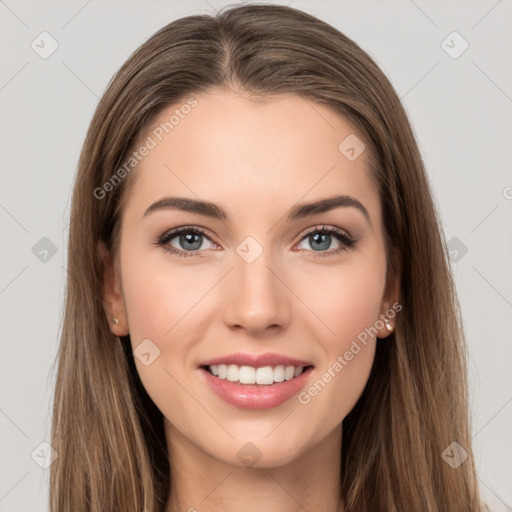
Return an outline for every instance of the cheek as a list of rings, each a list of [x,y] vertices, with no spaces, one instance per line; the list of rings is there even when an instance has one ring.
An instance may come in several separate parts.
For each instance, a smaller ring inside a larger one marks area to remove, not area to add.
[[[380,258],[373,259],[354,256],[343,264],[327,267],[305,268],[301,271],[301,275],[294,278],[293,286],[312,314],[307,314],[305,318],[316,319],[317,330],[315,339],[323,339],[327,349],[331,354],[335,351],[343,350],[350,342],[367,328],[374,325],[379,318],[385,283],[385,262]],[[313,326],[312,319],[309,323]]]
[[[197,414],[195,403],[187,392],[183,392],[183,385],[188,375],[189,351],[195,335],[195,326],[200,305],[193,307],[212,285],[200,278],[198,272],[172,272],[171,266],[166,267],[164,258],[141,257],[131,254],[123,263],[123,288],[129,325],[131,343],[138,374],[146,391],[160,411],[174,423],[179,424],[181,415],[192,409],[191,413]],[[138,356],[149,352],[149,364],[145,364],[144,357]]]
[[[335,334],[323,337],[322,341],[325,358],[322,365],[315,369],[315,375],[310,386],[305,388],[297,397],[298,403],[308,411],[309,415],[323,419],[318,431],[314,435],[314,439],[320,439],[343,421],[358,401],[368,381],[374,359],[377,340],[372,327],[378,317],[377,301],[368,301],[369,295],[364,295],[362,291],[361,297],[353,295],[341,298],[334,308],[332,304],[324,304],[324,318]]]
[[[131,338],[134,344],[146,338],[153,338],[164,344],[169,340],[173,338],[183,325],[189,324],[189,315],[201,298],[215,282],[213,275],[210,279],[191,267],[185,270],[179,269],[166,262],[165,256],[155,254],[150,256],[146,254],[138,258],[134,255],[129,256],[123,263],[123,290],[125,298]]]
[[[307,413],[308,417],[321,418],[320,425],[314,425],[312,436],[315,441],[321,439],[344,420],[358,401],[368,381],[373,363],[375,352],[375,339],[364,344],[357,342],[341,345],[325,367],[319,369],[310,385],[297,395],[299,406]]]
[[[369,260],[362,260],[356,264],[336,267],[315,272],[314,286],[302,287],[297,294],[307,298],[307,305],[318,316],[305,315],[311,319],[301,321],[306,327],[311,326],[311,333],[321,344],[325,357],[322,367],[317,369],[316,376],[312,386],[304,390],[303,395],[298,397],[299,403],[319,411],[320,417],[328,418],[324,426],[326,432],[340,422],[350,412],[362,393],[369,377],[375,355],[376,335],[379,325],[375,324],[380,318],[382,297],[385,283],[385,261],[381,259]]]

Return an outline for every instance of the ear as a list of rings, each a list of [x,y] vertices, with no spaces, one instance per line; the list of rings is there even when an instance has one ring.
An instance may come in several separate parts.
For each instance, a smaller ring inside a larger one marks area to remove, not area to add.
[[[400,272],[392,265],[390,269],[382,302],[381,303],[381,307],[380,320],[384,323],[383,328],[378,330],[377,336],[380,338],[387,338],[394,330],[398,313],[402,308],[403,305],[399,304],[400,290]],[[387,318],[389,326],[391,327],[392,331],[390,331],[384,321]]]
[[[98,255],[103,265],[103,296],[102,298],[104,310],[112,333],[117,337],[124,336],[129,334],[128,323],[125,307],[120,277],[120,273],[103,241],[99,241],[97,247]],[[112,321],[112,318],[117,319],[118,323]]]

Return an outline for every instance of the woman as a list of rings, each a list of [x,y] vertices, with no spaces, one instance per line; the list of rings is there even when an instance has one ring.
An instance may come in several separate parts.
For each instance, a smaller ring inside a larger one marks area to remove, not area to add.
[[[468,416],[465,347],[459,310],[439,221],[418,147],[403,107],[386,76],[363,50],[333,27],[299,10],[282,6],[246,5],[222,10],[215,16],[191,16],[170,23],[145,42],[119,70],[99,103],[84,144],[73,194],[68,253],[69,275],[54,404],[52,445],[59,455],[51,467],[51,511],[299,510],[348,512],[387,511],[483,511],[477,487]]]

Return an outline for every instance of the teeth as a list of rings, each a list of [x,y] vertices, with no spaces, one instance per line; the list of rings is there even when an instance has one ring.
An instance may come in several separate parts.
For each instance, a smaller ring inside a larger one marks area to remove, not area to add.
[[[209,368],[212,374],[222,379],[226,379],[232,382],[239,382],[242,384],[251,384],[270,385],[276,382],[282,382],[299,376],[303,371],[305,367],[299,367],[279,365],[274,367],[269,366],[258,368],[247,366],[240,366],[232,364],[229,365],[221,364],[219,365],[211,365]]]

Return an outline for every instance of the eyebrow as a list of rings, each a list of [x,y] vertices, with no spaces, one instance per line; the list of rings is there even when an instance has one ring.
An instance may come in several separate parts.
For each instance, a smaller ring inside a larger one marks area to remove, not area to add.
[[[192,213],[221,220],[229,220],[227,213],[222,207],[210,202],[181,197],[164,197],[151,205],[147,208],[143,216],[143,218],[158,210],[178,210]],[[346,195],[336,195],[317,201],[308,203],[304,203],[293,206],[289,211],[286,217],[286,221],[288,222],[326,212],[339,207],[352,207],[360,211],[371,226],[370,216],[367,210],[360,201],[353,197]]]

